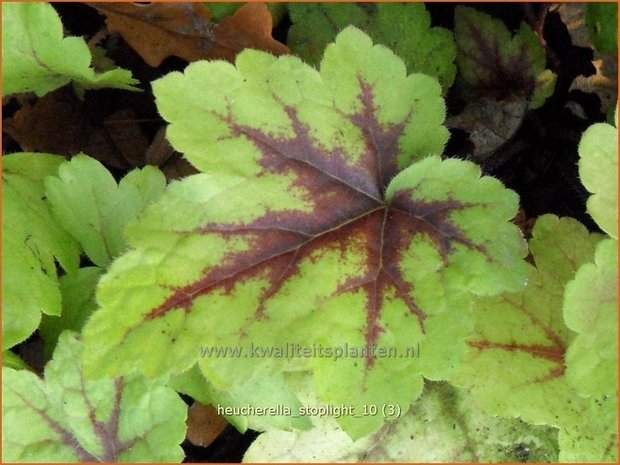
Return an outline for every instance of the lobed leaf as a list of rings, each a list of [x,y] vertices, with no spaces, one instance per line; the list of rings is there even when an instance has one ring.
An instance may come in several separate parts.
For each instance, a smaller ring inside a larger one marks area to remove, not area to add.
[[[452,84],[456,73],[455,61],[456,51],[451,31],[440,27],[431,27],[430,17],[423,3],[388,3],[368,4],[346,3],[290,3],[288,7],[290,16],[293,23],[289,31],[287,42],[290,48],[305,61],[313,65],[319,65],[325,48],[341,30],[350,25],[356,26],[364,31],[377,43],[387,46],[403,59],[410,73],[417,72],[427,74],[438,79],[445,95]]]
[[[117,184],[110,172],[98,161],[84,155],[77,155],[68,162],[60,166],[57,177],[50,177],[45,181],[46,193],[54,217],[58,223],[75,237],[93,263],[104,268],[127,248],[123,232],[125,224],[136,217],[146,206],[160,196],[166,185],[165,177],[157,168],[149,166],[131,171]]]
[[[588,128],[583,135],[579,145],[579,174],[582,182],[588,191],[592,193],[587,202],[587,210],[602,230],[614,238],[618,238],[617,214],[618,210],[618,160],[618,135],[617,128],[609,124],[603,123],[596,123]]]
[[[579,334],[571,344],[566,354],[567,376],[577,391],[584,396],[617,396],[618,335],[617,330],[618,270],[617,255],[618,245],[616,239],[605,239],[597,247],[593,263],[584,264],[578,271],[574,279],[567,284],[564,299],[564,318],[568,327]]]
[[[411,463],[498,462],[509,463],[532,462],[556,462],[558,453],[557,432],[554,428],[530,425],[518,419],[503,419],[487,415],[472,407],[470,396],[465,390],[456,389],[444,383],[428,383],[421,398],[417,400],[409,411],[391,425],[372,435],[353,441],[331,417],[313,417],[315,428],[307,432],[270,431],[259,436],[252,444],[244,456],[243,462],[256,463],[290,462],[390,462]],[[307,401],[308,405],[317,405],[315,398]]]
[[[94,69],[90,67],[92,58],[91,54],[86,43],[82,38],[72,37],[63,38],[63,29],[59,16],[51,5],[44,3],[24,3],[10,2],[4,5],[2,16],[2,41],[3,95],[31,91],[41,96],[73,81],[85,88],[113,87],[128,90],[136,90],[135,85],[139,82],[132,78],[130,71],[119,68],[96,74]]]
[[[555,74],[545,69],[546,59],[545,51],[534,31],[525,23],[521,23],[519,30],[513,35],[501,21],[469,7],[459,5],[455,9],[455,26],[454,31],[457,49],[458,81],[465,90],[477,95],[484,95],[500,100],[515,98],[525,98],[529,100],[531,109],[542,105],[547,97],[552,94],[555,83]]]
[[[179,445],[185,436],[186,406],[174,391],[164,386],[162,380],[150,380],[134,375],[122,378],[87,381],[83,379],[80,363],[82,345],[74,333],[65,332],[61,336],[52,361],[45,368],[45,381],[28,371],[3,367],[3,423],[11,426],[3,431],[2,450],[4,462],[121,462],[151,461],[170,462],[182,461],[183,453]]]
[[[567,351],[575,336],[564,323],[562,307],[565,287],[582,265],[591,261],[600,235],[588,233],[584,226],[570,218],[560,219],[552,215],[544,215],[537,220],[530,243],[530,249],[535,265],[531,267],[527,286],[522,292],[477,298],[474,309],[474,335],[468,341],[469,348],[456,375],[450,379],[457,385],[470,388],[475,401],[485,412],[510,418],[519,417],[528,422],[559,427],[560,461],[607,461],[612,459],[615,449],[615,433],[616,403],[613,397],[582,398],[568,380],[566,371]]]
[[[319,72],[292,56],[276,58],[260,51],[243,51],[233,65],[222,62],[198,62],[153,84],[160,112],[169,121],[168,138],[202,173],[171,184],[165,194],[128,231],[132,250],[115,261],[97,289],[101,308],[85,326],[85,365],[90,377],[126,373],[136,369],[150,375],[183,372],[197,363],[208,380],[219,390],[280,371],[283,367],[313,369],[319,396],[325,402],[363,404],[391,402],[405,409],[422,392],[422,376],[438,379],[452,371],[469,331],[469,293],[490,294],[522,288],[525,279],[524,244],[518,228],[507,221],[516,213],[517,196],[491,177],[483,177],[474,163],[438,159],[448,134],[442,125],[444,106],[438,81],[419,73],[407,76],[404,62],[355,28],[346,28],[327,49]],[[298,357],[256,356],[251,348],[295,347],[356,347],[357,355],[334,361],[333,356]],[[340,424],[355,438],[380,428],[382,417],[343,417]],[[200,357],[200,346],[241,349],[243,354]],[[372,352],[375,347],[392,347],[401,356],[381,357]],[[419,346],[424,356],[405,355],[408,348]],[[145,344],[158,350],[144,351]]]
[[[586,3],[585,7],[586,15],[586,24],[588,28],[589,36],[597,50],[603,53],[616,54],[618,45],[617,31],[618,27],[617,18],[618,20],[618,11],[617,4],[613,3]]]
[[[2,205],[3,209],[2,240],[3,259],[2,263],[3,351],[24,340],[33,333],[39,324],[42,312],[51,315],[58,315],[61,311],[61,295],[59,290],[56,266],[56,260],[64,270],[72,272],[78,269],[80,249],[71,236],[55,223],[45,199],[43,180],[47,175],[55,175],[64,158],[55,155],[22,153],[3,156],[2,186],[3,194]]]

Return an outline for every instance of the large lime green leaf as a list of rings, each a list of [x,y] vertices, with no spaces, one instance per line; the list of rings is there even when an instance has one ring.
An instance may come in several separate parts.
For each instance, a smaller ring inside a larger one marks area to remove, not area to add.
[[[545,50],[534,32],[526,23],[522,23],[519,30],[513,35],[501,21],[469,7],[457,6],[455,10],[455,27],[454,31],[457,48],[458,82],[465,89],[475,95],[484,95],[499,99],[526,98],[530,101],[530,108],[540,107],[546,98],[552,94],[556,76],[550,70],[545,70],[546,64]]]
[[[436,77],[442,86],[444,94],[450,88],[456,73],[455,59],[456,49],[451,31],[440,27],[431,27],[430,17],[423,3],[380,3],[376,4],[336,3],[290,3],[288,7],[293,24],[289,31],[287,45],[306,62],[315,65],[320,63],[325,47],[334,40],[338,32],[350,25],[358,27],[366,32],[377,43],[387,46],[403,59],[409,72],[420,72]]]
[[[210,382],[221,391],[258,376],[267,376],[286,367],[313,369],[320,397],[328,403],[350,403],[358,408],[369,403],[394,403],[405,409],[422,391],[422,375],[435,379],[444,377],[453,369],[469,330],[469,293],[492,294],[521,288],[525,281],[524,243],[518,229],[508,221],[516,212],[518,198],[495,178],[483,177],[475,164],[454,159],[442,161],[432,154],[440,153],[448,133],[441,125],[445,111],[438,82],[422,74],[407,75],[404,63],[385,47],[373,44],[366,34],[349,27],[327,49],[319,72],[292,56],[278,58],[251,49],[238,55],[236,66],[222,62],[197,62],[152,84],[161,114],[169,121],[168,138],[202,173],[171,184],[164,196],[127,230],[133,250],[116,260],[98,287],[97,299],[102,307],[85,326],[85,362],[90,376],[125,373],[138,369],[149,375],[185,371],[197,363]],[[382,417],[346,417],[339,419],[347,431],[357,437],[379,428]],[[314,356],[290,356],[297,346],[314,352]],[[201,356],[202,348],[218,349],[209,356]],[[346,348],[346,357],[335,357]]]
[[[618,222],[618,136],[617,128],[609,124],[603,123],[598,123],[589,127],[583,135],[579,145],[579,172],[581,180],[588,191],[592,193],[587,202],[587,209],[589,213],[602,229],[613,238],[618,239],[617,221]],[[616,111],[616,127],[617,125],[617,109]]]
[[[566,351],[575,336],[564,323],[562,307],[565,287],[582,264],[592,261],[596,244],[601,240],[599,235],[590,233],[578,222],[569,218],[561,219],[551,215],[545,215],[537,220],[530,243],[530,250],[534,260],[527,286],[524,291],[477,299],[473,311],[475,322],[474,336],[468,340],[469,349],[453,382],[461,386],[470,387],[477,402],[487,413],[520,418],[532,423],[560,427],[561,459],[580,461],[609,461],[615,453],[615,397],[582,398],[566,377]]]
[[[3,156],[2,190],[2,201],[2,249],[3,257],[2,266],[3,350],[25,340],[37,327],[41,318],[41,312],[51,315],[58,315],[61,311],[61,296],[58,285],[55,259],[66,271],[76,271],[78,267],[80,250],[73,238],[55,223],[45,199],[43,181],[46,176],[55,174],[64,158],[52,155],[23,153]]]
[[[186,406],[176,393],[165,386],[162,380],[151,380],[135,375],[122,378],[88,381],[83,379],[80,363],[82,345],[73,332],[66,332],[61,335],[53,360],[45,367],[45,381],[26,370],[17,371],[10,368],[3,368],[3,421],[2,450],[4,462],[180,462],[184,454],[179,445],[185,437]]]
[[[403,463],[506,462],[510,463],[527,462],[556,462],[558,453],[556,428],[530,425],[517,419],[503,419],[487,415],[472,407],[469,394],[463,390],[456,389],[444,383],[429,383],[420,399],[415,402],[410,411],[393,424],[372,435],[354,441],[342,430],[331,416],[313,416],[314,428],[307,432],[270,431],[259,436],[244,455],[244,462],[260,463],[287,462],[291,463],[312,462],[397,462]],[[317,405],[316,397],[304,401],[311,405]]]
[[[59,17],[52,6],[46,3],[26,3],[8,2],[3,5],[2,14],[2,95],[31,91],[40,96],[74,81],[84,88],[112,87],[129,90],[137,90],[134,86],[138,81],[132,78],[130,71],[118,68],[97,74],[90,66],[92,57],[85,40],[75,37],[63,38],[63,28]]]
[[[567,326],[579,334],[572,343],[566,355],[567,374],[580,394],[598,396],[605,395],[616,396],[617,391],[618,339],[617,329],[618,271],[617,249],[618,245],[616,239],[607,239],[599,244],[597,248],[594,263],[589,263],[582,266],[575,277],[566,287],[564,307],[564,316]]]
[[[68,162],[60,166],[57,177],[50,177],[45,181],[46,192],[55,220],[76,238],[93,263],[101,267],[106,267],[112,259],[124,252],[127,246],[123,233],[126,223],[133,219],[150,203],[161,195],[166,183],[164,175],[155,167],[148,166],[142,169],[134,169],[117,184],[111,173],[98,161],[84,155],[77,155]]]

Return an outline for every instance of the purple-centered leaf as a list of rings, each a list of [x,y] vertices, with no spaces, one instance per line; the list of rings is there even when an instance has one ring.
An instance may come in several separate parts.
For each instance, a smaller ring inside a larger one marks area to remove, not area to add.
[[[452,370],[469,330],[469,293],[494,294],[506,289],[519,289],[525,280],[524,245],[518,229],[508,221],[516,211],[517,197],[494,179],[482,176],[474,163],[438,159],[448,134],[443,126],[444,106],[438,81],[420,74],[407,76],[402,60],[355,28],[347,28],[327,49],[319,72],[291,56],[277,58],[249,49],[238,56],[235,66],[221,62],[198,62],[153,84],[160,112],[169,121],[168,138],[202,173],[170,185],[166,193],[127,231],[134,249],[115,261],[99,286],[98,299],[102,307],[85,327],[85,363],[91,376],[125,373],[137,368],[150,375],[184,371],[197,362],[215,388],[225,389],[234,383],[289,368],[312,370],[322,401],[352,405],[361,414],[362,405],[390,402],[406,409],[422,390],[422,375],[439,379]],[[339,420],[353,437],[366,434],[381,426],[381,416],[345,417]]]

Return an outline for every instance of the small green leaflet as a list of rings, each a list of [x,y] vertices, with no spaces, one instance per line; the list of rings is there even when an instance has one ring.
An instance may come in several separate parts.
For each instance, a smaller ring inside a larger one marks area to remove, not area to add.
[[[91,54],[86,43],[82,38],[74,37],[63,38],[63,27],[58,15],[52,6],[46,3],[26,3],[8,2],[3,5],[2,14],[2,77],[3,95],[32,91],[41,96],[67,84],[72,81],[86,89],[92,88],[111,87],[129,90],[137,90],[134,86],[139,82],[131,77],[130,71],[119,68],[99,73],[90,67],[92,58]]]
[[[101,267],[105,267],[117,256],[124,252],[127,246],[122,232],[126,223],[137,216],[145,206],[160,196],[166,185],[165,177],[157,168],[149,166],[142,169],[134,169],[117,184],[110,172],[98,161],[84,155],[77,155],[59,168],[57,177],[48,178],[45,184],[47,197],[50,203],[54,217],[59,224],[76,238],[92,262]]]
[[[587,202],[587,210],[602,230],[614,238],[618,238],[618,225],[618,151],[617,110],[616,108],[615,121],[616,127],[605,123],[598,123],[591,126],[584,133],[579,145],[579,174],[582,182],[588,191],[592,193]]]
[[[219,61],[193,63],[182,73],[173,73],[152,84],[160,112],[169,123],[168,138],[202,173],[171,184],[163,196],[126,230],[133,250],[115,260],[98,286],[97,299],[101,307],[84,327],[85,366],[88,376],[120,375],[137,369],[148,375],[184,372],[197,362],[206,378],[219,390],[288,368],[312,370],[321,401],[355,405],[393,403],[405,410],[422,391],[422,376],[440,380],[453,369],[469,332],[470,293],[491,294],[523,288],[526,276],[525,245],[518,228],[508,221],[517,211],[517,197],[494,178],[483,177],[474,163],[437,158],[447,138],[441,87],[435,79],[421,74],[407,75],[405,64],[384,46],[376,45],[361,31],[352,27],[345,29],[327,49],[319,71],[291,56],[277,57],[249,49],[239,54],[235,65]],[[330,357],[286,358],[255,353],[252,348],[284,347],[288,345],[357,348],[357,356],[336,360]],[[373,432],[383,424],[381,416],[359,418],[341,417],[341,426],[355,438]],[[202,346],[240,348],[246,356],[199,357]],[[372,353],[377,345],[402,355],[386,358]],[[424,356],[418,358],[406,350],[419,345]]]
[[[29,371],[3,367],[3,423],[11,426],[3,431],[2,446],[3,462],[180,462],[184,455],[179,445],[185,438],[186,405],[172,389],[165,387],[162,380],[149,379],[136,375],[121,378],[89,381],[83,379],[80,363],[82,345],[74,333],[64,332],[61,336],[52,361],[46,365],[44,381]]]
[[[538,108],[553,92],[556,78],[555,74],[546,69],[546,58],[545,51],[537,36],[526,23],[522,23],[520,29],[514,36],[501,21],[472,8],[458,5],[455,9],[455,26],[454,31],[457,49],[457,57],[458,73],[457,82],[461,87],[477,96],[484,95],[500,100],[515,98],[526,98],[530,100],[530,108]]]
[[[530,425],[518,419],[503,419],[484,414],[472,407],[470,396],[465,390],[456,389],[445,383],[427,383],[423,394],[403,417],[374,434],[355,441],[345,434],[332,417],[312,417],[315,427],[307,432],[270,431],[259,436],[246,453],[242,461],[252,463],[270,463],[277,462],[300,463],[312,461],[336,463],[349,462],[448,463],[461,462],[474,462],[509,463],[532,462],[537,463],[556,462],[558,453],[557,430],[551,427]],[[311,397],[302,399],[306,405],[317,405],[317,399]]]
[[[423,3],[368,3],[364,4],[350,3],[288,3],[289,12],[293,25],[288,33],[287,45],[306,62],[315,65],[319,64],[325,48],[344,27],[352,25],[364,30],[376,43],[387,46],[403,59],[409,72],[425,73],[438,79],[445,95],[452,84],[456,73],[455,59],[456,50],[452,34],[449,30],[439,27],[431,27],[430,17]]]
[[[560,461],[611,461],[616,450],[614,433],[616,421],[615,396],[582,398],[566,377],[566,355],[575,337],[564,322],[562,309],[565,285],[573,278],[580,266],[593,260],[595,247],[602,237],[597,234],[591,234],[576,220],[546,215],[537,220],[530,243],[530,251],[536,265],[531,267],[527,286],[524,291],[476,299],[473,313],[475,321],[474,334],[468,341],[469,348],[457,374],[449,380],[458,386],[469,387],[476,402],[485,412],[510,418],[519,417],[530,423],[551,425],[559,428]]]
[[[61,295],[58,287],[56,259],[65,271],[73,272],[78,270],[80,250],[73,238],[55,223],[45,198],[43,179],[49,175],[55,175],[64,158],[52,155],[23,153],[3,156],[2,190],[3,224],[2,246],[3,254],[2,269],[3,351],[24,340],[33,333],[39,324],[42,312],[51,315],[58,315],[61,311]]]
[[[96,310],[97,306],[95,299],[95,289],[99,279],[105,270],[100,267],[82,267],[75,273],[66,274],[60,277],[59,286],[62,298],[62,311],[60,315],[44,315],[39,326],[39,334],[45,343],[44,350],[46,360],[50,359],[60,334],[67,329],[79,332],[90,315]]]

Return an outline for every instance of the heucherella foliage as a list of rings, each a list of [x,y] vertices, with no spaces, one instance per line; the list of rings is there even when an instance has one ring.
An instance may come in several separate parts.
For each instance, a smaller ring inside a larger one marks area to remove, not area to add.
[[[3,228],[2,241],[3,258],[2,263],[2,317],[3,351],[24,340],[33,333],[39,324],[42,312],[51,315],[59,315],[61,311],[61,294],[58,287],[58,277],[56,262],[67,272],[76,272],[79,266],[80,249],[78,243],[54,221],[48,204],[45,199],[44,178],[56,174],[64,159],[55,155],[23,153],[3,156],[2,185]]]
[[[242,460],[249,463],[304,462],[311,458],[313,462],[367,462],[434,463],[474,462],[509,463],[532,462],[536,463],[556,462],[558,453],[557,429],[546,426],[534,426],[517,419],[505,419],[485,414],[471,404],[471,398],[466,390],[454,388],[446,383],[428,382],[422,396],[412,404],[411,410],[387,427],[376,433],[354,441],[341,429],[333,417],[313,417],[314,428],[309,431],[269,431],[260,435],[252,444]],[[304,405],[321,405],[310,392],[302,392]]]
[[[80,362],[82,346],[75,333],[64,332],[61,336],[52,361],[46,367],[44,381],[29,371],[3,367],[3,423],[10,426],[3,430],[2,446],[3,462],[133,462],[142,461],[180,462],[184,455],[179,445],[185,437],[186,406],[179,396],[160,379],[147,379],[139,375],[92,381],[84,380]]]
[[[99,73],[91,67],[92,56],[85,41],[78,37],[63,38],[63,27],[59,16],[50,4],[40,2],[26,3],[8,2],[3,5],[2,14],[2,91],[4,95],[31,91],[41,96],[67,84],[73,82],[83,89],[109,87],[136,91],[135,85],[139,82],[132,78],[130,71],[118,68]]]
[[[589,35],[596,49],[603,53],[616,53],[618,46],[617,30],[618,26],[617,20],[618,16],[618,9],[616,3],[604,3],[586,3],[585,7],[586,13],[586,24],[588,28]]]
[[[552,215],[545,215],[538,219],[533,230],[530,248],[534,263],[530,270],[527,286],[524,291],[474,299],[474,335],[468,339],[468,349],[457,373],[451,380],[456,385],[470,388],[475,403],[486,413],[511,418],[518,417],[530,423],[551,425],[559,428],[560,461],[615,461],[617,434],[616,428],[617,412],[616,396],[606,394],[617,389],[613,383],[604,390],[590,390],[589,396],[583,397],[588,385],[576,389],[567,367],[571,362],[570,351],[574,350],[575,334],[569,329],[586,330],[588,325],[583,318],[588,309],[579,310],[573,318],[576,323],[565,322],[563,306],[565,288],[582,265],[592,261],[601,236],[587,231],[578,221],[568,218],[560,219]],[[593,364],[605,361],[612,349],[598,351],[591,338],[585,337],[578,348],[588,351],[577,355],[582,363],[586,357]],[[587,279],[590,285],[592,276],[598,270],[586,269]],[[615,330],[615,324],[607,330],[596,333],[602,335]],[[581,366],[582,374],[589,368]],[[605,286],[603,279],[597,286]]]
[[[618,192],[618,149],[617,112],[616,108],[615,119],[615,127],[606,123],[597,123],[589,127],[583,135],[579,145],[579,174],[582,182],[588,191],[592,193],[587,202],[587,211],[597,223],[601,229],[615,239],[618,238],[617,224],[618,220]]]
[[[439,27],[431,27],[431,19],[423,3],[384,3],[370,4],[342,3],[289,3],[288,8],[293,25],[290,29],[287,40],[288,46],[306,62],[315,65],[319,64],[325,48],[343,28],[352,25],[361,29],[369,35],[375,43],[387,46],[403,59],[410,73],[417,72],[430,75],[438,79],[445,95],[453,82],[456,72],[455,60],[456,50],[452,34],[449,30]]]
[[[457,6],[455,10],[455,26],[454,31],[457,49],[458,83],[462,89],[475,95],[484,95],[501,100],[513,98],[527,98],[530,102],[530,108],[534,109],[541,106],[552,93],[555,85],[556,75],[546,68],[546,57],[545,50],[533,30],[524,21],[517,32],[513,35],[502,21],[469,7]]]
[[[234,65],[218,61],[193,63],[182,73],[175,72],[153,83],[158,108],[169,124],[168,139],[201,173],[171,184],[163,196],[126,230],[133,249],[115,261],[100,282],[97,299],[101,307],[84,327],[84,363],[89,376],[121,375],[138,369],[148,375],[178,373],[197,365],[217,390],[285,369],[311,369],[321,401],[350,404],[361,411],[362,405],[392,403],[406,411],[423,387],[422,376],[439,380],[453,370],[470,329],[469,302],[471,294],[491,294],[523,288],[526,273],[525,244],[517,227],[508,221],[516,213],[517,197],[494,178],[484,177],[473,163],[439,157],[448,134],[442,123],[445,112],[439,82],[423,74],[408,75],[401,59],[354,27],[346,28],[326,50],[319,71],[292,56],[277,57],[248,49],[239,55]],[[288,344],[306,347],[355,347],[358,357],[278,358],[263,351]],[[360,437],[381,427],[383,418],[343,416],[339,421],[350,436]],[[202,346],[241,348],[246,356],[200,357]],[[422,357],[380,357],[372,348],[389,347],[401,355],[420,344]],[[144,351],[146,344],[159,350]]]

